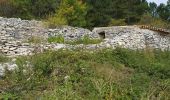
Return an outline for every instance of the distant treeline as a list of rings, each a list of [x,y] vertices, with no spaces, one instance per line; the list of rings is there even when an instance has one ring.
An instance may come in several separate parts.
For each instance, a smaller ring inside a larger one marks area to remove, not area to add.
[[[52,26],[65,24],[75,26],[87,27],[89,28],[99,26],[120,25],[124,25],[129,24],[127,25],[135,24],[141,21],[141,18],[146,15],[148,15],[152,17],[153,18],[160,19],[166,22],[170,22],[170,0],[168,0],[167,5],[163,4],[157,5],[155,2],[149,3],[145,0],[0,0],[0,16],[7,17],[19,17],[23,19],[45,19],[49,20]]]

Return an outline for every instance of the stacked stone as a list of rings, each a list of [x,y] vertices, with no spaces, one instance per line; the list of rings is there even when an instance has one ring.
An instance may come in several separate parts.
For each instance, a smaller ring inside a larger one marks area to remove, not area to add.
[[[0,52],[5,54],[8,55],[15,55],[13,56],[22,55],[31,55],[37,48],[37,46],[33,46],[28,43],[23,43],[29,38],[33,36],[38,36],[47,39],[48,37],[59,36],[63,36],[66,41],[75,40],[79,39],[85,36],[88,36],[93,39],[100,38],[100,35],[104,35],[103,38],[105,38],[103,42],[98,44],[92,45],[93,44],[87,45],[77,45],[77,46],[62,44],[42,44],[38,45],[40,49],[40,50],[37,51],[42,51],[45,49],[50,49],[57,50],[61,48],[82,48],[92,49],[109,47],[113,48],[120,47],[134,49],[143,49],[147,47],[155,48],[156,49],[169,50],[170,44],[170,35],[162,35],[157,32],[146,29],[140,29],[139,27],[133,26],[124,26],[104,27],[94,28],[93,32],[87,29],[86,29],[74,27],[66,26],[54,29],[50,29],[42,27],[42,22],[33,20],[30,21],[26,20],[22,20],[18,18],[0,18]]]
[[[50,29],[43,27],[43,23],[40,21],[30,20],[22,20],[19,18],[2,18],[1,16],[0,21],[0,30],[1,34],[2,32],[11,36],[12,36],[17,39],[24,40],[29,38],[33,36],[41,36],[43,38],[47,38],[53,36],[60,36],[64,37],[65,40],[75,40],[84,37],[86,35],[87,35],[91,38],[98,38],[98,34],[93,34],[90,30],[76,27],[64,26],[53,29]]]
[[[13,37],[17,39],[23,40],[27,39],[32,36],[37,36],[41,35],[45,37],[46,36],[48,35],[43,34],[47,31],[46,30],[45,28],[42,28],[42,22],[33,20],[29,21],[30,20],[22,20],[19,18],[2,18],[1,16],[0,21],[0,31]]]
[[[133,26],[117,26],[113,27],[106,27],[96,28],[92,31],[97,33],[104,32],[105,34],[105,38],[106,36],[105,42],[104,42],[99,45],[104,46],[115,48],[118,47],[134,49],[145,49],[146,47],[156,49],[166,50],[170,50],[170,34],[164,35],[163,35],[158,32],[153,31],[146,29],[140,29],[139,27]]]
[[[16,39],[9,34],[5,34],[7,33],[3,31],[1,32],[0,33],[0,51],[1,53],[6,55],[9,56],[25,55],[30,55],[32,50],[34,50],[30,47],[29,43],[22,43],[22,41]]]
[[[90,30],[82,28],[67,26],[63,26],[65,27],[62,27],[54,29],[49,29],[47,33],[49,37],[57,36],[61,36],[65,38],[64,39],[69,41],[70,40],[76,40],[81,38],[85,36],[87,36],[92,39],[97,38],[99,38],[99,35],[97,34],[93,34]]]

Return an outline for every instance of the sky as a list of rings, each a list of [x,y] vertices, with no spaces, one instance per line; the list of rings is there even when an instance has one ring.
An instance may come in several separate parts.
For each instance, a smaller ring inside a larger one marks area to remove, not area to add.
[[[165,3],[166,4],[168,0],[148,0],[146,1],[153,2],[154,2],[158,4],[159,5],[161,3]]]

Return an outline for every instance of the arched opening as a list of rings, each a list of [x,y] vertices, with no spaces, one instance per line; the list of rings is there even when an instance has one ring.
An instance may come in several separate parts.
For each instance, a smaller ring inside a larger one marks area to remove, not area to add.
[[[100,38],[105,39],[106,38],[105,33],[103,30],[102,32],[98,33],[100,37]]]

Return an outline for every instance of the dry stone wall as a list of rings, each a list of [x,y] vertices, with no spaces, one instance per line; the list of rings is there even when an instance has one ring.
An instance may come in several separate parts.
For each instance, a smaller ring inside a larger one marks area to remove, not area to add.
[[[53,29],[51,29],[44,27],[42,22],[40,21],[30,20],[32,21],[26,20],[22,20],[19,18],[4,18],[0,17],[0,52],[9,56],[30,55],[32,55],[38,47],[38,51],[42,51],[45,49],[50,49],[57,50],[61,48],[70,48],[68,49],[76,48],[93,49],[104,48],[108,47],[113,48],[120,47],[134,49],[143,49],[147,47],[153,48],[156,49],[169,50],[170,44],[170,36],[169,34],[163,35],[157,32],[146,29],[140,29],[139,27],[135,26],[124,26],[104,27],[94,28],[93,32],[87,29],[79,28],[75,27],[65,26]],[[39,47],[36,45],[31,44],[26,42],[30,37],[37,36],[46,39],[50,37],[56,36],[60,36],[64,37],[65,40],[69,41],[79,39],[85,36],[86,35],[90,36],[89,37],[93,39],[100,38],[104,38],[103,42],[96,44],[83,45],[83,44],[78,45],[74,45],[51,43],[53,44],[46,43],[38,45]]]
[[[149,48],[165,50],[170,50],[170,34],[164,34],[154,31],[146,29],[140,29],[139,27],[135,26],[117,26],[113,27],[108,27],[94,28],[93,32],[96,33],[105,33],[105,42],[102,43],[109,46],[107,47],[111,47],[114,48],[118,46],[120,47],[134,49],[144,49],[149,47]]]
[[[27,55],[31,55],[38,47],[34,45],[30,44],[26,42],[29,38],[34,37],[39,37],[43,39],[48,39],[46,38],[56,36],[60,36],[64,37],[65,40],[75,40],[83,37],[86,35],[87,35],[91,38],[96,38],[97,36],[98,35],[93,35],[91,31],[87,29],[73,27],[67,26],[60,27],[55,29],[49,29],[43,26],[43,23],[40,21],[30,20],[32,21],[26,20],[22,20],[19,18],[4,18],[0,17],[0,52],[9,56]],[[55,49],[63,47],[59,44],[50,44],[46,43],[42,45],[37,45],[42,49],[46,49],[51,48]],[[40,51],[42,51],[41,49]]]
[[[8,56],[13,57],[19,56],[22,55],[31,55],[35,53],[36,52],[43,52],[43,50],[48,49],[57,50],[62,48],[73,49],[78,48],[94,50],[98,49],[107,48],[114,48],[118,47],[134,49],[144,49],[148,47],[151,48],[165,50],[170,50],[170,34],[164,34],[146,29],[140,29],[139,27],[135,26],[124,26],[104,27],[100,27],[96,28],[95,27],[93,31],[86,29],[74,27],[66,26],[54,29],[49,29],[43,26],[43,23],[39,21],[32,20],[30,21],[26,20],[22,20],[18,18],[4,18],[0,17],[0,53],[2,53]],[[31,37],[36,36],[46,39],[50,37],[57,36],[61,36],[65,38],[63,39],[70,41],[79,39],[87,35],[93,39],[103,38],[103,42],[102,42],[98,44],[92,44],[86,45],[82,44],[76,45],[63,44],[55,43],[45,43],[36,45],[25,42]],[[9,69],[10,70],[14,70],[17,66],[15,63],[15,59],[10,62],[0,64],[0,76],[4,75],[5,68]]]

